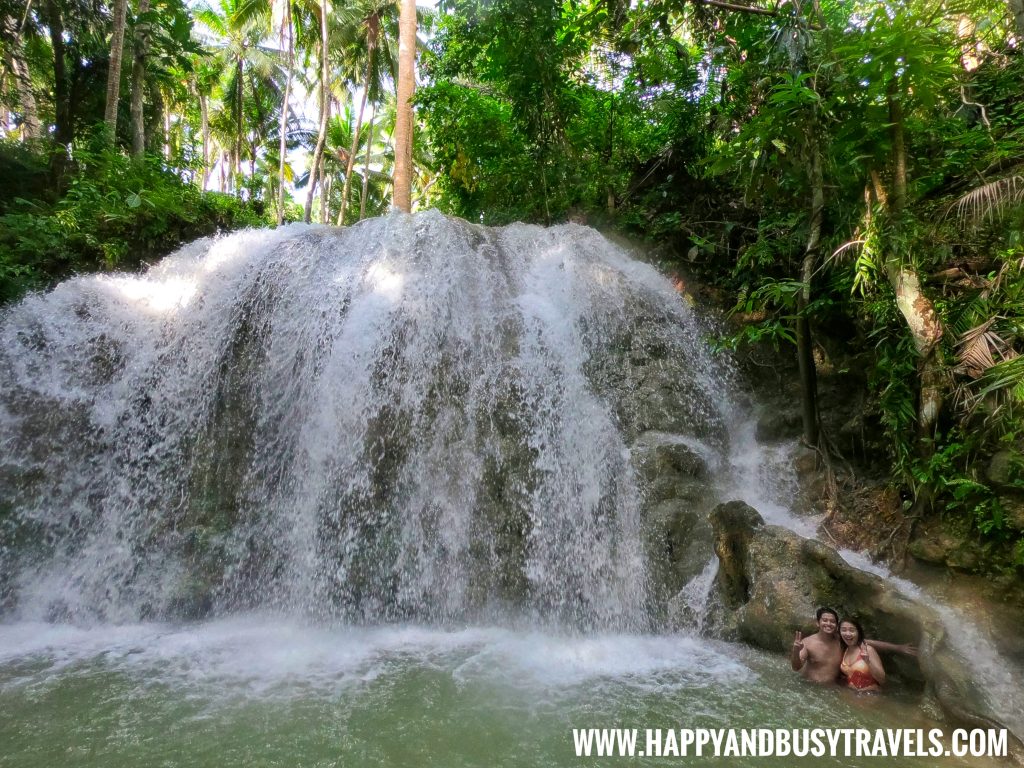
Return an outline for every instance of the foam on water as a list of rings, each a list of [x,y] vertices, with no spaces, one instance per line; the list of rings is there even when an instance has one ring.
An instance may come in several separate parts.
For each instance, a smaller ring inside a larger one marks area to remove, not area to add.
[[[127,675],[142,685],[166,685],[213,700],[243,696],[274,697],[334,696],[386,673],[393,665],[448,668],[457,682],[492,680],[495,684],[558,696],[581,686],[608,685],[616,689],[692,688],[752,679],[753,674],[729,646],[678,635],[562,635],[487,626],[450,630],[413,626],[323,628],[299,624],[278,616],[249,615],[183,627],[148,624],[86,628],[40,623],[0,624],[0,664],[5,668],[0,689],[53,682],[77,671],[98,668]]]

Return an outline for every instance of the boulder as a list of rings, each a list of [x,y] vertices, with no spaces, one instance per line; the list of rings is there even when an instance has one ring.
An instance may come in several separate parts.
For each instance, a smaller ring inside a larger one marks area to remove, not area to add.
[[[645,516],[645,528],[652,578],[662,595],[659,604],[678,592],[699,573],[710,558],[711,552],[711,530],[705,515],[700,513],[694,505],[686,500],[672,499],[648,507]]]
[[[1008,493],[999,495],[999,501],[1005,513],[1004,522],[1007,527],[1015,531],[1024,532],[1024,497],[1018,494],[1011,494]]]
[[[668,477],[674,480],[707,480],[709,476],[707,462],[700,452],[695,441],[682,436],[657,432],[646,432],[637,439],[631,450],[631,456],[638,471],[644,479],[651,482]]]
[[[914,531],[914,536],[908,546],[908,552],[916,559],[926,563],[942,565],[965,572],[974,572],[983,562],[985,554],[981,544],[965,528],[966,522],[962,520],[947,520],[936,517],[928,517],[919,521]]]
[[[886,655],[886,665],[901,679],[926,691],[925,700],[933,700],[950,721],[974,727],[1001,727],[971,677],[970,671],[948,643],[944,624],[933,608],[898,592],[892,585],[876,575],[856,569],[844,561],[835,550],[817,541],[803,538],[783,527],[766,525],[758,512],[744,503],[735,501],[717,506],[711,514],[715,550],[720,560],[716,586],[721,605],[715,621],[728,639],[738,639],[767,650],[788,653],[795,629],[811,631],[815,609],[826,604],[844,615],[857,616],[872,637],[898,643],[913,643],[919,647],[918,663],[895,655]],[[1010,734],[1017,754],[1024,756],[1024,746]]]
[[[713,456],[711,449],[695,439],[682,435],[650,431],[639,436],[631,449],[631,459],[643,486],[642,512],[645,547],[648,557],[654,608],[657,614],[698,574],[711,557],[711,529],[707,516],[713,496],[707,458]]]
[[[1024,456],[1014,450],[1004,449],[993,454],[986,468],[986,477],[992,485],[1000,488],[1009,487],[1024,477]]]

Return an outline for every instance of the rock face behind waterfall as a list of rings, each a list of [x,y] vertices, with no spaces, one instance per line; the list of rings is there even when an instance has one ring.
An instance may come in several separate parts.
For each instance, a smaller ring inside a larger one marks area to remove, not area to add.
[[[717,582],[721,614],[717,619],[725,634],[759,647],[789,653],[795,630],[812,631],[816,608],[826,605],[860,620],[872,637],[892,642],[916,644],[919,648],[919,664],[911,658],[888,654],[883,662],[906,686],[924,688],[926,696],[955,724],[986,728],[1000,725],[1000,712],[989,704],[970,672],[950,646],[943,621],[930,606],[901,595],[882,579],[846,564],[834,550],[820,542],[803,538],[782,527],[766,525],[757,511],[740,501],[717,505],[711,517],[720,565]],[[1024,756],[1024,747],[1010,736],[1018,757]]]
[[[584,226],[485,228],[430,213],[374,219],[348,229],[296,226],[196,242],[142,274],[77,278],[5,310],[0,326],[0,609],[23,617],[122,621],[260,608],[365,621],[523,616],[587,627],[644,628],[710,554],[706,461],[725,451],[728,404],[697,319],[664,278]],[[665,550],[687,553],[670,568],[661,567]]]

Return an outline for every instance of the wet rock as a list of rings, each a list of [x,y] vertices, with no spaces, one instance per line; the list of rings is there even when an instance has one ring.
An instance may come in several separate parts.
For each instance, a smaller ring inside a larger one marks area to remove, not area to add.
[[[796,453],[793,459],[793,466],[799,480],[802,482],[814,481],[821,474],[822,464],[820,454],[816,451],[807,447],[801,446]]]
[[[170,601],[168,607],[168,613],[170,617],[188,620],[199,620],[207,618],[213,610],[213,586],[199,577],[189,577],[180,584],[178,592]]]
[[[645,529],[647,533],[652,575],[662,589],[664,598],[674,595],[699,573],[710,557],[711,541],[711,529],[705,516],[688,500],[673,499],[657,503],[646,511]]]
[[[772,411],[761,416],[757,421],[755,437],[762,442],[779,442],[798,438],[801,434],[802,424],[802,417],[799,412],[783,411]]]
[[[704,480],[708,478],[709,474],[706,460],[686,438],[671,434],[655,432],[647,432],[639,437],[631,451],[635,466],[643,478],[650,482],[665,478],[669,476],[673,479]]]
[[[829,547],[817,541],[804,539],[785,528],[765,524],[758,512],[740,501],[717,506],[711,515],[716,550],[721,561],[716,584],[723,608],[717,620],[725,635],[768,650],[787,652],[795,630],[812,631],[814,611],[825,604],[845,615],[857,616],[871,636],[899,643],[915,643],[919,649],[919,666],[896,655],[886,655],[885,664],[910,685],[923,686],[947,718],[954,722],[979,727],[993,727],[998,713],[991,712],[966,666],[948,644],[944,623],[931,607],[903,595],[878,576],[855,569]]]
[[[711,530],[707,517],[712,497],[708,461],[711,449],[692,438],[677,434],[649,431],[640,436],[631,449],[631,458],[644,488],[642,512],[644,534],[652,587],[654,612],[660,618],[670,600],[692,579],[700,572],[712,555]]]
[[[755,531],[763,527],[764,522],[759,513],[747,504],[739,501],[732,501],[718,506],[712,515],[712,523],[715,534],[715,552],[719,559],[718,583],[722,591],[726,606],[733,609],[738,609],[749,603],[751,586],[749,575],[751,565],[750,554],[750,545]],[[719,535],[719,530],[726,530],[731,533],[727,536]]]

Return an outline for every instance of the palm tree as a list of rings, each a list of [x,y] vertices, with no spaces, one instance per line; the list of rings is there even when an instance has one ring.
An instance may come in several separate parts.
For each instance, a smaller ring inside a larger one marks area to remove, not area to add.
[[[137,158],[142,156],[145,150],[145,140],[143,102],[146,68],[146,59],[148,52],[148,23],[141,21],[136,24],[131,80],[130,124],[131,128],[131,155]],[[139,17],[143,17],[149,12],[150,0],[139,0],[138,9]]]
[[[397,58],[392,42],[397,38],[398,26],[397,8],[393,0],[361,0],[344,14],[354,29],[354,44],[350,48],[347,57],[352,64],[362,64],[363,71],[361,100],[344,178],[344,184],[338,221],[339,226],[343,221],[349,196],[351,179],[361,133],[367,102],[377,103],[385,78],[396,80]],[[367,144],[367,164],[372,137]]]
[[[245,132],[244,122],[246,69],[254,71],[255,79],[249,82],[270,85],[276,69],[274,53],[262,47],[263,38],[269,33],[270,11],[269,5],[262,1],[252,2],[245,0],[219,0],[219,10],[208,5],[197,8],[194,16],[216,36],[212,42],[216,52],[215,57],[219,71],[220,89],[223,103],[228,109],[233,121],[230,131],[230,143],[232,147],[230,162],[231,184],[238,189],[237,181],[241,171],[242,149]],[[227,127],[221,121],[219,126],[223,136]]]
[[[116,134],[123,48],[127,9],[127,0],[115,0],[113,11],[113,26],[111,42],[111,50],[108,73],[106,101],[104,119],[110,130],[110,138],[112,142],[116,140]]]
[[[401,0],[400,26],[399,67],[397,87],[397,110],[395,136],[394,204],[401,210],[411,213],[413,121],[412,100],[415,88],[415,54],[417,22],[415,0]]]
[[[279,27],[281,48],[286,51],[286,78],[279,125],[279,145],[277,203],[277,225],[283,224],[284,216],[285,179],[287,148],[287,132],[291,92],[295,60],[294,29],[291,0],[274,0],[276,9],[281,13],[282,17]]]
[[[318,176],[323,177],[320,172],[331,110],[329,51],[330,36],[329,31],[329,17],[330,13],[329,0],[320,0],[318,12],[320,35],[320,115],[317,140],[310,167],[309,188],[304,209],[304,221],[308,223],[312,218],[312,207]],[[322,195],[326,194],[326,190],[322,190]]]

